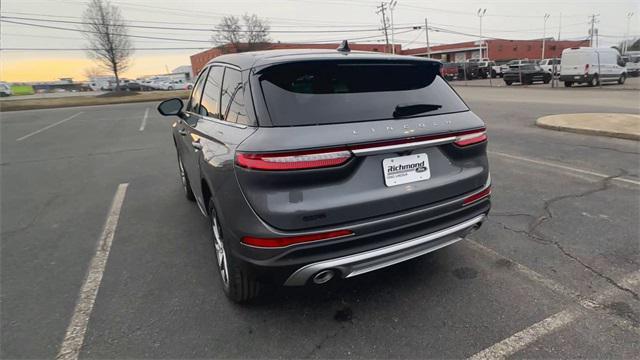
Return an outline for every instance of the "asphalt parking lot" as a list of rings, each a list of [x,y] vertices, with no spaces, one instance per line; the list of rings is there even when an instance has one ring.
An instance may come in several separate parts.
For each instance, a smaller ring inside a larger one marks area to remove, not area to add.
[[[640,92],[550,90],[458,87],[459,93],[488,126],[494,205],[488,222],[466,240],[413,261],[322,287],[288,288],[270,292],[258,303],[247,306],[234,305],[225,298],[220,288],[207,221],[193,204],[183,198],[169,126],[174,119],[160,117],[153,103],[142,103],[0,113],[1,159],[1,358],[55,358],[73,320],[83,316],[89,320],[82,336],[80,358],[470,358],[636,358],[640,352],[640,144],[635,141],[559,132],[537,128],[533,121],[543,115],[580,112],[613,112],[638,113]],[[111,246],[93,306],[78,313],[75,305],[83,300],[80,291],[106,225],[113,229]],[[108,217],[119,198],[122,205],[115,225]]]

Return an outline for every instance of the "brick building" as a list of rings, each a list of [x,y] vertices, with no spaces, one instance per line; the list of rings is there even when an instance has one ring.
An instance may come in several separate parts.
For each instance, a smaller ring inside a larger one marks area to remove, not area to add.
[[[507,40],[491,39],[484,42],[483,49],[483,57],[498,61],[502,60],[525,59],[541,59],[542,40]],[[479,47],[477,41],[431,46],[431,57],[446,62],[459,62],[469,59],[479,57]],[[208,61],[223,54],[237,52],[235,47],[229,45],[222,47],[217,47],[192,55],[191,62],[193,74],[197,74]],[[576,41],[556,41],[548,38],[545,42],[545,58],[560,57],[562,50],[566,48],[588,46],[588,40]],[[339,45],[338,43],[330,44],[304,44],[282,43],[273,43],[263,45],[262,50],[285,49],[336,49]],[[385,44],[364,44],[350,43],[351,49],[362,51],[385,52]],[[396,54],[420,56],[428,56],[426,47],[402,50],[401,45],[395,45]],[[389,47],[386,52],[391,52]]]
[[[207,62],[214,58],[223,54],[237,52],[234,47],[228,45],[224,47],[216,47],[190,56],[193,73],[196,74],[202,69]],[[271,44],[267,44],[260,49],[264,50],[287,49],[336,49],[339,45],[338,43],[328,44],[300,44],[294,43],[273,43]],[[377,52],[385,52],[386,44],[365,44],[349,43],[351,50]],[[401,44],[394,45],[397,54],[402,53]],[[391,52],[391,46],[389,46],[386,52]]]
[[[540,59],[542,55],[542,39],[536,40],[508,40],[493,39],[489,40],[485,40],[483,46],[483,57],[488,58],[495,61],[521,59]],[[460,62],[469,59],[479,57],[479,48],[478,41],[466,42],[433,46],[430,48],[432,58],[439,59],[445,62]],[[545,42],[545,58],[560,57],[563,49],[584,46],[589,46],[589,40],[573,41],[556,41],[548,38]],[[406,55],[427,56],[427,47],[404,50],[402,54]]]

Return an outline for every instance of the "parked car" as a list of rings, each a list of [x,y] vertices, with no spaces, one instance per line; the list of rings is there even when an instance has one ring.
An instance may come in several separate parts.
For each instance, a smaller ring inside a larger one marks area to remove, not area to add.
[[[509,61],[501,66],[501,71],[503,74],[508,71],[511,66],[518,66],[526,64],[535,64],[535,61],[527,59],[522,59],[524,60],[513,60]]]
[[[172,135],[176,147],[178,169],[186,197],[195,201],[202,213],[209,218],[219,275],[225,294],[234,301],[243,302],[255,297],[264,282],[290,286],[325,283],[336,277],[346,278],[377,270],[436,250],[454,243],[481,225],[490,208],[490,182],[485,126],[439,74],[441,63],[430,59],[392,56],[378,53],[350,53],[344,42],[339,51],[317,50],[276,50],[222,55],[210,61],[200,73],[186,105],[178,98],[164,101],[158,107],[160,114],[177,116]]]
[[[193,83],[191,82],[186,82],[183,87],[183,90],[192,90],[193,88]]]
[[[140,91],[142,90],[142,86],[139,82],[135,81],[127,81],[126,83],[121,85],[121,88],[126,91]]]
[[[185,86],[185,81],[181,79],[179,80],[172,80],[163,82],[158,85],[157,88],[163,90],[172,90],[181,89]]]
[[[535,82],[542,82],[546,84],[551,81],[552,75],[544,70],[537,64],[523,64],[521,65],[513,65],[509,67],[509,70],[503,73],[503,79],[506,85],[510,86],[514,83],[518,82],[524,85],[531,84]]]
[[[498,73],[495,69],[496,65],[495,62],[491,61],[482,61],[478,62],[478,73],[479,77],[486,79],[490,76],[492,78],[496,78],[498,74]]]
[[[626,71],[628,76],[636,77],[640,75],[640,51],[629,51],[621,58],[625,64]]]
[[[456,63],[443,63],[442,67],[441,68],[441,76],[450,81],[458,78],[458,71],[459,65]]]
[[[11,86],[9,84],[2,82],[0,82],[0,97],[4,97],[11,96],[12,94]]]
[[[558,75],[560,72],[561,63],[561,59],[557,58],[549,58],[551,59],[546,59],[540,60],[539,65],[543,70],[549,73],[554,75]],[[555,67],[555,72],[554,70]]]
[[[617,82],[622,85],[625,82],[627,75],[624,63],[617,50],[612,48],[603,48],[582,47],[576,48],[563,49],[561,60],[562,64],[560,76],[560,81],[563,81],[565,86],[569,87],[575,84],[580,84],[585,83],[591,86],[596,86],[603,82]]]
[[[458,63],[458,79],[465,79],[469,80],[478,78],[479,74],[479,69],[477,61],[470,61]]]

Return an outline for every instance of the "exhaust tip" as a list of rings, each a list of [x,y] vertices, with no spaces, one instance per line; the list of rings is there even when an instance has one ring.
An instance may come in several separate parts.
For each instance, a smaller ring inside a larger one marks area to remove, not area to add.
[[[323,270],[315,274],[312,281],[316,284],[322,284],[326,283],[332,279],[335,275],[335,274],[334,270],[329,269],[327,270]]]

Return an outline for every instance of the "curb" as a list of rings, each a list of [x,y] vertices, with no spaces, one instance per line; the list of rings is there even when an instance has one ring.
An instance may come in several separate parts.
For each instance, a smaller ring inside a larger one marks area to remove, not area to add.
[[[552,130],[569,132],[582,134],[602,136],[624,139],[631,140],[640,141],[640,134],[609,130],[592,129],[588,128],[573,127],[562,125],[558,125],[546,123],[542,120],[547,116],[536,119],[535,123],[538,127]]]

